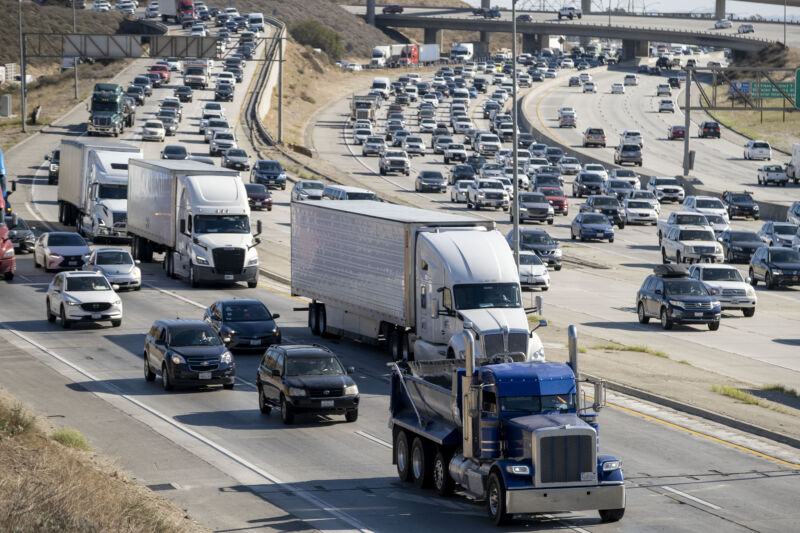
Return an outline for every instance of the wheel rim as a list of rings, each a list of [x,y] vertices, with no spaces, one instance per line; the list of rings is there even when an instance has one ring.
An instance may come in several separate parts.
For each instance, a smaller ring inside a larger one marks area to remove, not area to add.
[[[147,378],[150,374],[150,370],[149,366],[146,355],[144,358],[144,373]]]
[[[500,500],[499,495],[499,491],[496,483],[492,483],[489,490],[488,504],[490,513],[494,516],[498,515]]]
[[[259,399],[259,408],[262,410],[266,406],[263,391],[264,390],[259,388],[259,395],[258,393]]]
[[[397,467],[400,472],[405,471],[407,467],[406,447],[399,444],[398,442],[397,451]]]
[[[666,311],[664,310],[662,310],[661,315],[661,322],[662,326],[666,326],[667,322],[667,318]]]
[[[412,465],[413,475],[415,479],[420,479],[422,476],[422,471],[423,469],[421,451],[419,447],[415,447],[412,452]]]
[[[288,414],[288,407],[287,403],[285,399],[281,399],[281,412],[283,419],[287,418]]]
[[[638,312],[638,314],[640,321],[644,319],[644,314],[643,305],[641,304],[640,303],[637,310]]]
[[[444,470],[444,466],[443,462],[440,457],[437,457],[434,466],[434,482],[437,489],[441,489],[444,485],[445,474]]]
[[[162,372],[161,376],[162,380],[162,385],[166,390],[169,386],[169,379],[167,369],[166,367],[162,367]]]

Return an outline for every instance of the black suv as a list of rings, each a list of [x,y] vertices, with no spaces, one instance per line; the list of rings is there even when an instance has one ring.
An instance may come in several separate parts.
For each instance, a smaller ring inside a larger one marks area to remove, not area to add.
[[[680,265],[659,265],[654,270],[654,274],[646,278],[636,295],[636,306],[639,323],[647,324],[651,317],[660,319],[661,327],[666,330],[672,329],[674,324],[693,323],[707,324],[709,329],[713,331],[719,329],[721,314],[721,303],[711,294],[706,286],[698,280],[689,277],[686,268]]]
[[[759,281],[763,281],[768,289],[772,289],[781,286],[800,285],[800,252],[795,250],[782,247],[771,247],[763,246],[756,250],[750,261],[749,274],[752,286],[756,287]]]
[[[280,408],[281,418],[284,424],[292,424],[296,413],[309,412],[324,414],[344,414],[348,422],[355,422],[358,417],[359,393],[357,385],[349,375],[355,371],[352,367],[345,369],[337,356],[327,348],[319,345],[283,345],[270,347],[259,364],[256,379],[259,409],[264,414],[269,414],[274,406]]]
[[[708,138],[710,137],[719,139],[721,135],[720,127],[718,123],[714,121],[703,121],[699,127],[698,133],[700,138]]]
[[[752,193],[749,191],[738,192],[726,191],[722,194],[721,199],[727,210],[731,220],[736,216],[747,218],[751,217],[758,221],[760,216],[758,203],[752,197]]]
[[[741,261],[748,264],[752,256],[758,248],[765,245],[758,234],[754,232],[728,229],[722,232],[718,239],[722,246],[726,261],[731,264]]]
[[[520,228],[520,250],[527,251],[532,251],[537,254],[544,263],[553,267],[555,271],[560,271],[562,267],[562,251],[558,243],[543,229],[527,228]],[[507,234],[506,239],[510,247],[513,247],[513,230]]]
[[[448,181],[450,185],[454,185],[457,181],[464,180],[474,180],[476,174],[475,169],[471,166],[467,164],[458,164],[451,167]]]
[[[620,229],[624,228],[626,220],[625,210],[621,205],[617,197],[613,196],[595,195],[588,197],[585,203],[580,205],[580,212],[588,212],[601,213],[607,216],[612,223],[617,225]]]
[[[232,84],[226,83],[218,83],[215,89],[214,96],[214,101],[233,101],[234,95],[234,88]]]
[[[162,387],[166,390],[172,390],[175,385],[185,384],[199,386],[222,384],[224,389],[233,389],[235,377],[235,363],[232,355],[214,329],[208,324],[199,320],[157,320],[150,329],[145,339],[144,352],[144,376],[147,381],[154,381],[157,375],[161,376]]]
[[[281,343],[281,332],[275,321],[280,315],[271,313],[263,303],[257,300],[236,299],[232,300],[221,300],[214,303],[204,310],[203,320],[211,325],[220,336],[224,340],[231,351],[263,353],[269,346]]]
[[[572,195],[579,198],[585,196],[589,196],[595,194],[599,194],[603,183],[602,175],[589,172],[581,172],[578,175],[572,185]]]

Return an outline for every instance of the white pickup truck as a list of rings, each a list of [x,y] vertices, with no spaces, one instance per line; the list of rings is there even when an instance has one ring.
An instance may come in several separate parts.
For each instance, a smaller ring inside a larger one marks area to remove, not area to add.
[[[470,186],[467,191],[467,208],[473,208],[477,211],[483,207],[501,208],[505,211],[509,211],[510,198],[504,187],[502,182],[496,179],[476,179]]]
[[[711,227],[703,214],[691,211],[676,211],[671,213],[667,219],[659,219],[657,225],[659,244],[670,229],[674,227],[690,225],[695,226],[700,226]]]
[[[558,12],[558,19],[567,18],[572,21],[576,16],[580,20],[582,17],[582,10],[579,8],[573,7],[562,7]]]
[[[667,264],[671,262],[682,263],[686,262],[693,263],[705,262],[714,263],[724,263],[723,247],[716,241],[713,230],[707,226],[700,226],[689,225],[685,226],[674,226],[667,231],[661,242],[662,263]]]

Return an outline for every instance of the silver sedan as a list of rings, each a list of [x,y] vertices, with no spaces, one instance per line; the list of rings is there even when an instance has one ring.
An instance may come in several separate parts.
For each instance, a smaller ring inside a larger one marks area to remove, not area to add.
[[[83,270],[97,272],[103,274],[108,281],[113,285],[117,285],[122,289],[141,290],[141,271],[138,265],[140,261],[134,261],[130,253],[126,250],[122,248],[99,248],[92,251],[88,260],[84,263]]]

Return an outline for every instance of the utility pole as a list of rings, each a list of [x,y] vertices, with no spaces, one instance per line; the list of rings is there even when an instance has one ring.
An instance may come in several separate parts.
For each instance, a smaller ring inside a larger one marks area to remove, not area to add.
[[[693,69],[686,67],[686,74],[685,107],[684,111],[685,115],[684,149],[683,170],[683,176],[688,176],[690,168],[690,152],[689,148],[690,128],[690,115],[691,99],[690,94],[692,81]]]
[[[283,102],[283,51],[284,37],[280,35],[278,37],[279,41],[278,45],[279,49],[279,62],[278,99],[278,143],[283,143],[283,126],[282,122]]]
[[[22,133],[26,132],[26,82],[25,78],[26,74],[25,67],[25,55],[23,29],[22,14],[22,0],[19,0],[19,29],[20,63],[20,71],[21,105]]]
[[[520,266],[520,246],[519,223],[519,188],[518,165],[518,131],[517,86],[517,70],[516,66],[517,48],[516,0],[512,0],[512,129],[512,141],[513,181],[512,185],[513,189],[513,198],[512,203],[514,258],[518,273]]]
[[[77,101],[78,97],[78,58],[77,56],[73,58],[74,78],[74,97]],[[77,34],[76,25],[76,0],[71,0],[72,5],[73,25],[73,34]]]

